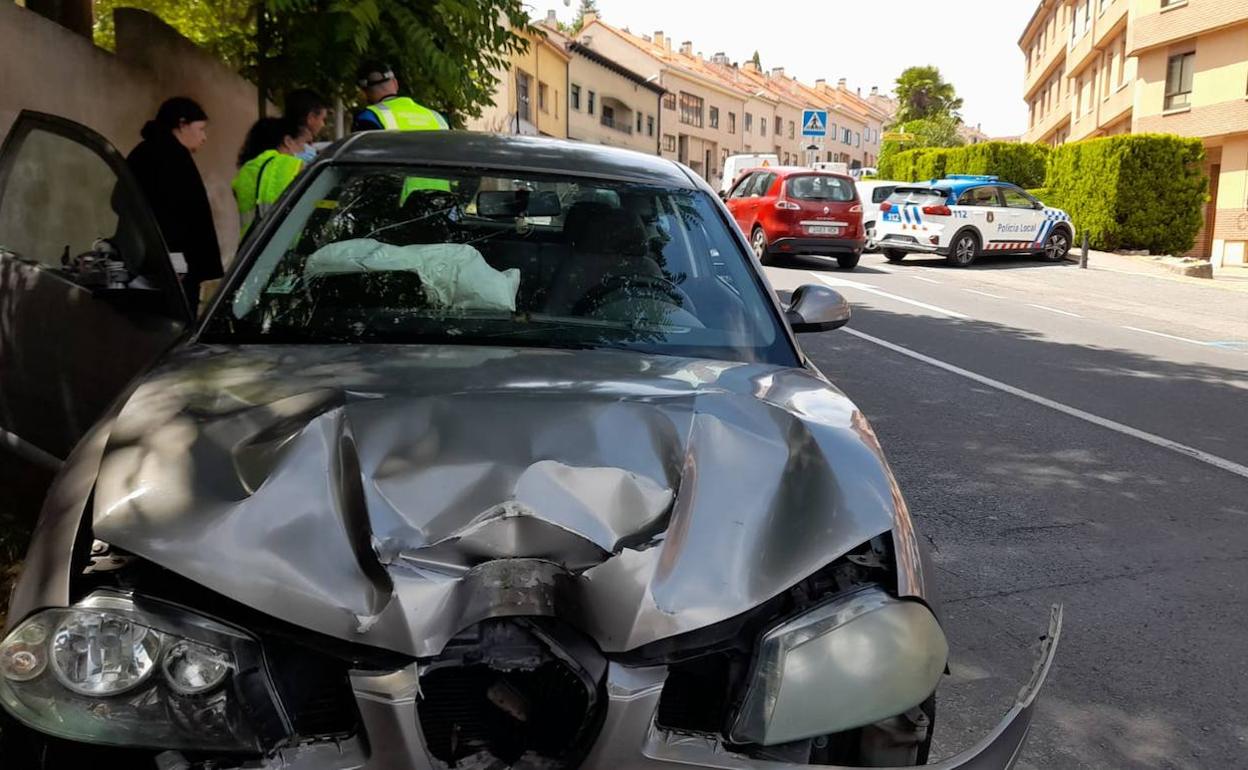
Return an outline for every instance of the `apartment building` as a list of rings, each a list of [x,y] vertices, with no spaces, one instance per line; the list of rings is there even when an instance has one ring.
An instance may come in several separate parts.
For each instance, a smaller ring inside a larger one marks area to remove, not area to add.
[[[776,80],[784,77],[784,68],[773,68],[770,73],[765,73],[748,61],[743,65],[728,65],[722,54],[717,54],[715,59],[722,59],[725,66],[729,66],[740,87],[758,93],[764,93],[773,105],[773,112],[771,116],[770,147],[765,151],[774,153],[783,165],[797,165],[805,162],[805,143],[801,134],[801,120],[805,105],[776,84]]]
[[[493,103],[479,118],[469,121],[467,127],[471,130],[567,138],[569,117],[567,108],[569,63],[572,56],[555,40],[540,30],[536,33],[523,35],[529,42],[527,50],[513,54],[505,67],[493,73],[498,82]]]
[[[543,29],[552,41],[560,45],[569,55],[566,111],[568,116],[567,135],[569,139],[635,150],[658,155],[661,132],[659,120],[663,87],[577,40],[560,33],[549,19]]]
[[[1026,57],[1024,96],[1029,106],[1029,126],[1022,139],[1054,145],[1086,138],[1127,133],[1168,133],[1201,138],[1207,149],[1206,169],[1210,177],[1210,200],[1205,213],[1205,225],[1191,254],[1222,264],[1248,263],[1245,251],[1248,240],[1248,0],[1041,0],[1018,43]]]
[[[692,42],[685,42],[675,49],[671,40],[660,31],[651,36],[638,36],[605,23],[594,14],[587,14],[579,41],[591,50],[601,53],[662,87],[666,93],[662,96],[660,114],[661,132],[659,150],[661,155],[686,164],[713,185],[719,185],[722,169],[722,157],[742,151],[746,95],[732,87],[717,74],[709,63],[694,54]]]

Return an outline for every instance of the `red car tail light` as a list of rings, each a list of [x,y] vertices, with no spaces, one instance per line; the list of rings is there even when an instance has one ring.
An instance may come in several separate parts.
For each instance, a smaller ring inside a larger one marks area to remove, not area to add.
[[[784,198],[778,198],[774,205],[776,209],[795,211],[800,210],[801,206]]]
[[[879,207],[879,211],[883,212],[887,212],[892,210],[893,206],[894,205],[886,201],[881,203]]]
[[[935,206],[925,206],[922,210],[924,214],[935,216],[951,216],[952,213],[948,206],[944,205],[937,205]]]

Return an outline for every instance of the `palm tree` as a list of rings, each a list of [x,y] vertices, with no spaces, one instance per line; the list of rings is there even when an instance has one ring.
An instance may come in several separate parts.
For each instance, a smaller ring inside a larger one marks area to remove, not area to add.
[[[895,94],[898,100],[898,109],[895,121],[899,123],[941,116],[950,116],[956,118],[963,102],[956,94],[954,87],[945,81],[935,66],[916,66],[906,69],[896,80]]]

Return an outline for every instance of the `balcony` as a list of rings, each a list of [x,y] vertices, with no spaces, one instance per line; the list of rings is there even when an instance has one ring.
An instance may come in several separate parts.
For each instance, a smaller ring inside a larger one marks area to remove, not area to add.
[[[1050,42],[1048,49],[1043,52],[1038,63],[1025,75],[1024,90],[1024,100],[1030,100],[1035,91],[1044,84],[1058,63],[1065,60],[1067,45],[1063,42]]]
[[[1065,68],[1068,73],[1078,72],[1089,62],[1095,52],[1093,41],[1094,36],[1091,23],[1088,29],[1075,39],[1069,42]]]
[[[1188,0],[1153,13],[1139,16],[1133,19],[1128,32],[1128,56],[1135,56],[1144,51],[1244,22],[1245,6],[1244,2],[1227,2],[1223,0]]]
[[[1025,132],[1023,136],[1023,142],[1039,142],[1044,141],[1055,131],[1064,126],[1069,126],[1071,119],[1071,112],[1069,99],[1063,99],[1058,107],[1054,108]]]
[[[630,135],[634,133],[634,128],[630,120],[626,121],[617,119],[603,115],[600,122],[602,126],[626,134]]]
[[[1129,0],[1111,0],[1106,5],[1104,11],[1096,16],[1094,23],[1093,45],[1099,49],[1104,48],[1108,40],[1116,36],[1126,26],[1129,8]]]

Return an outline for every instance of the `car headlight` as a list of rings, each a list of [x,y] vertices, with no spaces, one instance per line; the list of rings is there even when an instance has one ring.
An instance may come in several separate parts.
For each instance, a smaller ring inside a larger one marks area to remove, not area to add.
[[[769,631],[763,638],[749,687],[729,737],[736,743],[775,745],[856,728],[898,715],[924,702],[934,691],[947,662],[948,645],[940,626],[928,608],[918,602],[897,600],[878,587],[869,587],[835,599]]]
[[[35,730],[62,738],[89,743],[207,751],[260,751],[279,734],[285,721],[274,697],[256,640],[239,630],[162,603],[140,600],[120,593],[96,592],[73,607],[40,611],[21,623],[0,644],[0,702],[16,718]]]

